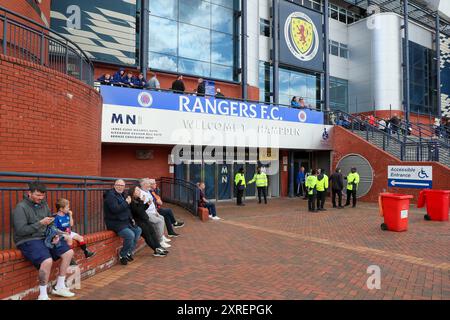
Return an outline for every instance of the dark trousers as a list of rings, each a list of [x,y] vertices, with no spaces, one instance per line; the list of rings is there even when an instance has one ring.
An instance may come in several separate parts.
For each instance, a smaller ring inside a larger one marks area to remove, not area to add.
[[[309,211],[313,211],[315,210],[316,194],[308,194],[308,209]]]
[[[263,194],[264,200],[264,201],[267,205],[267,187],[257,187],[259,203],[261,203],[261,197]]]
[[[144,239],[147,245],[154,250],[160,247],[160,245],[156,231],[153,225],[148,221],[137,221],[137,225],[142,229],[142,233],[141,235]]]
[[[353,196],[353,201],[352,203],[354,208],[356,205],[356,190],[348,190],[347,188],[347,197],[346,204],[344,205],[348,206],[350,203],[350,197]]]
[[[214,218],[216,215],[216,209],[215,204],[210,202],[206,202],[205,204],[205,208],[207,208],[209,212],[209,215],[212,215]]]
[[[173,234],[174,232],[172,224],[176,222],[175,218],[171,209],[167,208],[160,208],[158,211],[159,214],[164,217],[165,223],[168,233],[169,234]]]
[[[338,204],[340,208],[342,205],[342,190],[332,189],[332,201],[333,207],[336,207],[336,194],[338,197]]]
[[[325,200],[326,196],[326,191],[317,191],[317,209],[323,209],[324,207]]]
[[[122,239],[123,237],[123,246],[121,250],[120,251],[120,257],[124,257],[127,255],[132,255],[134,250],[141,235],[142,229],[138,226],[132,226],[130,225],[129,227],[125,228],[118,232],[117,233]]]
[[[297,196],[305,196],[306,198],[307,193],[306,189],[305,182],[300,182],[297,186]]]
[[[244,190],[239,190],[238,188],[237,193],[237,205],[243,204],[242,203],[242,199],[244,194]]]

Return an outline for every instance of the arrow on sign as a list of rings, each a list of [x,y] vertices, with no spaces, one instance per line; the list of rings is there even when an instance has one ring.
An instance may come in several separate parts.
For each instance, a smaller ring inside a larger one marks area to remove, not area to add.
[[[397,185],[405,185],[422,186],[429,186],[429,183],[420,183],[404,182],[399,182],[394,180],[393,179],[391,183],[394,187],[397,183]]]

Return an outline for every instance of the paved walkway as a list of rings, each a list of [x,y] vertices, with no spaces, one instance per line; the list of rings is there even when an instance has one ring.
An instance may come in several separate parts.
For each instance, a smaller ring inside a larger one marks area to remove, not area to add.
[[[428,222],[423,219],[424,210],[411,209],[409,220],[409,231],[400,233],[381,231],[380,226],[382,221],[376,205],[361,203],[356,209],[334,210],[312,214],[306,211],[306,200],[296,199],[272,199],[267,206],[249,200],[246,207],[237,207],[230,203],[219,205],[218,211],[223,220],[203,223],[181,209],[175,208],[176,215],[186,222],[186,226],[179,230],[182,236],[171,241],[173,245],[168,256],[164,258],[152,257],[152,249],[146,248],[138,252],[136,260],[127,266],[118,265],[82,282],[82,289],[77,291],[76,299],[149,299],[153,300],[178,299],[356,299],[450,299],[450,223]],[[381,273],[381,289],[368,290],[366,282],[369,276],[366,269],[372,265],[380,266]]]

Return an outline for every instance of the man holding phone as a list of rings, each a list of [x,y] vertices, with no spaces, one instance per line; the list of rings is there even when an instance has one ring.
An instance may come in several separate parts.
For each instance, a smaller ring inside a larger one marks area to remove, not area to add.
[[[22,253],[25,258],[30,261],[39,271],[39,284],[40,292],[38,300],[50,300],[47,291],[47,286],[51,271],[52,263],[60,258],[62,260],[59,271],[56,287],[52,289],[52,294],[64,297],[73,297],[75,294],[70,291],[65,285],[65,278],[69,265],[74,253],[62,237],[55,237],[51,243],[59,245],[49,249],[45,244],[45,237],[47,226],[53,222],[54,218],[51,217],[51,212],[45,200],[46,186],[38,182],[29,183],[28,197],[18,203],[13,212],[14,241],[16,246]]]

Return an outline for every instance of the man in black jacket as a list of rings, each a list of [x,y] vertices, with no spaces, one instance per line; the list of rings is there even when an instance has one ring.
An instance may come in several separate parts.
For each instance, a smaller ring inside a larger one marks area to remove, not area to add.
[[[174,93],[184,93],[185,89],[185,86],[183,81],[183,77],[182,75],[178,75],[177,79],[172,83],[172,89]]]
[[[197,96],[205,96],[205,83],[203,79],[201,78],[198,79]]]
[[[335,173],[332,174],[330,178],[330,182],[332,187],[332,200],[333,208],[343,209],[342,202],[342,191],[344,186],[343,177],[342,173],[340,168],[336,168]],[[336,194],[338,197],[338,202],[339,206],[337,208],[336,203]]]
[[[141,235],[142,231],[140,227],[136,225],[134,220],[133,220],[130,208],[131,198],[130,196],[124,197],[125,183],[123,180],[116,180],[113,189],[106,192],[104,196],[104,218],[107,229],[116,232],[123,240],[123,246],[119,253],[119,258],[122,265],[126,265],[129,261],[133,261],[133,252]]]

